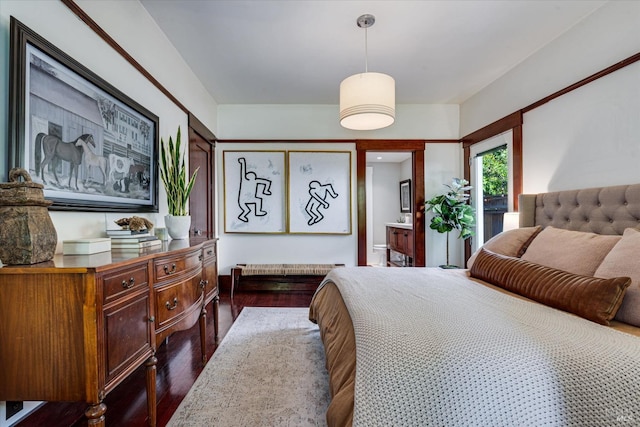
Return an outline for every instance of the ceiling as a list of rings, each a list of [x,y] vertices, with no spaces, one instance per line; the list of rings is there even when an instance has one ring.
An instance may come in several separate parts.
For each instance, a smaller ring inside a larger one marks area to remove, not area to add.
[[[403,1],[386,1],[200,0],[139,0],[216,101],[220,104],[339,104],[339,83],[348,76],[365,71],[365,30],[356,26],[356,19],[363,13],[373,14],[377,21],[368,31],[368,70],[390,74],[396,80],[396,104],[415,104],[461,103],[498,78],[603,5],[607,1]]]

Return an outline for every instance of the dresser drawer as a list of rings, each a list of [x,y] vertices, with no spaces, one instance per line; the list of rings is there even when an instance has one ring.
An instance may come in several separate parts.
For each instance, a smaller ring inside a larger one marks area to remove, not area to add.
[[[154,272],[156,284],[163,281],[169,280],[181,275],[186,274],[190,271],[200,268],[202,263],[202,253],[200,249],[184,255],[162,258],[154,260]]]
[[[203,263],[205,264],[213,262],[215,262],[217,257],[216,250],[216,245],[214,244],[215,245],[210,245],[204,246],[202,250],[203,252]]]
[[[200,274],[187,280],[170,285],[154,289],[156,308],[156,328],[160,329],[182,315],[185,311],[194,306],[198,301],[202,295],[202,289],[200,285]]]
[[[106,273],[103,277],[104,289],[104,302],[108,303],[117,299],[144,286],[148,286],[148,277],[147,262],[124,270],[120,270]]]

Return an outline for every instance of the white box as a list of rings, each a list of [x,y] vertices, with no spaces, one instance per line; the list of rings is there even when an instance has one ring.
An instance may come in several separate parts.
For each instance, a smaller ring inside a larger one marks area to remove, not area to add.
[[[6,402],[2,401],[0,403],[0,427],[11,427],[19,421],[24,418],[46,402],[40,401],[26,401],[22,402],[24,408],[7,419],[6,415]]]
[[[83,239],[69,240],[63,241],[63,255],[79,255],[92,254],[111,250],[111,238],[85,238]]]

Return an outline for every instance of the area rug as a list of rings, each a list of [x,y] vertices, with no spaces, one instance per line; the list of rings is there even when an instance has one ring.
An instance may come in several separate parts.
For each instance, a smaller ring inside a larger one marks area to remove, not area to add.
[[[245,307],[170,420],[167,426],[225,426],[326,426],[325,413],[329,403],[329,389],[323,349],[317,325],[308,321],[308,308],[267,308]]]

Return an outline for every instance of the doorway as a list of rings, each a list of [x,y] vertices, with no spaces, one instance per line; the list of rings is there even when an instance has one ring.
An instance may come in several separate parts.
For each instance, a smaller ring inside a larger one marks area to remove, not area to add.
[[[195,241],[205,241],[215,237],[215,217],[214,213],[215,195],[215,176],[214,161],[215,135],[190,113],[189,118],[189,176],[199,169],[189,202],[189,212],[191,216],[191,224],[190,237]]]
[[[509,131],[476,144],[471,149],[473,185],[472,196],[472,203],[476,216],[476,225],[475,234],[472,238],[472,250],[475,251],[489,239],[502,231],[504,213],[513,210],[512,167],[511,163],[512,139],[512,132]]]
[[[366,266],[369,253],[369,241],[371,237],[367,238],[367,191],[366,182],[367,152],[380,152],[384,153],[393,152],[411,154],[411,180],[413,184],[411,190],[412,198],[411,207],[413,230],[414,266],[425,266],[426,261],[425,250],[424,209],[424,158],[425,142],[421,140],[415,141],[402,141],[360,140],[356,142],[357,158],[357,198],[358,206],[357,210],[358,244],[358,266]],[[399,204],[400,200],[394,200],[393,203]]]
[[[412,223],[413,214],[412,209],[401,209],[400,183],[408,181],[409,185],[401,187],[408,191],[410,187],[412,172],[412,152],[376,152],[368,151],[366,156],[367,162],[366,202],[367,240],[367,265],[382,266],[386,265],[386,225],[390,223]],[[406,200],[411,201],[411,195],[406,193]]]

